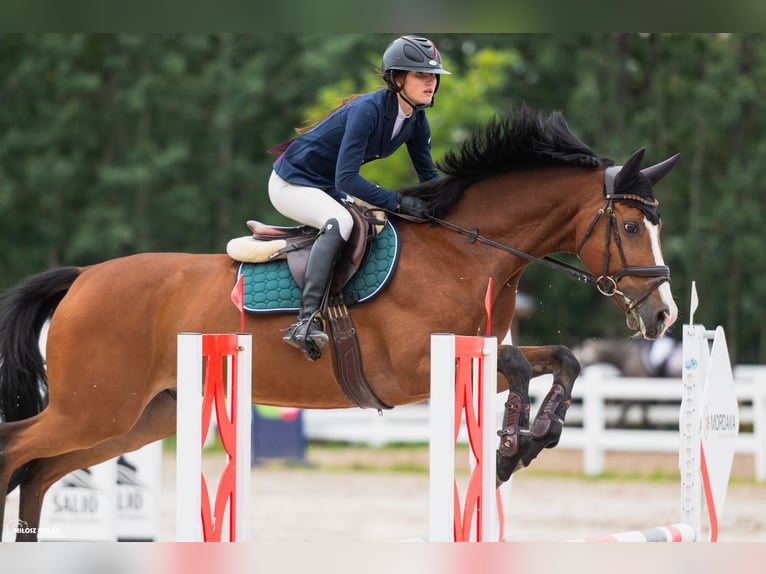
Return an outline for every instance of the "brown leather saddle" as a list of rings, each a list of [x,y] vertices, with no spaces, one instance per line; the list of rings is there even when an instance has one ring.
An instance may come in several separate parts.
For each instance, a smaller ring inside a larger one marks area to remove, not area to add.
[[[374,210],[364,208],[356,204],[345,204],[354,221],[352,233],[335,267],[330,289],[331,298],[339,296],[345,286],[363,264],[385,220],[378,217]],[[305,280],[305,270],[310,250],[318,234],[318,230],[307,225],[287,227],[269,225],[253,220],[248,220],[247,225],[256,240],[270,240],[281,239],[286,242],[286,246],[273,254],[270,259],[276,259],[286,254],[290,271],[297,285],[302,288]]]
[[[385,220],[380,219],[375,210],[348,203],[347,207],[354,221],[353,231],[334,270],[331,283],[320,310],[333,344],[333,366],[337,381],[348,398],[360,408],[374,408],[380,410],[393,408],[381,401],[370,387],[363,372],[362,358],[355,327],[347,305],[355,302],[345,300],[343,289],[365,261]],[[283,239],[287,245],[272,255],[271,260],[286,255],[289,269],[297,285],[302,288],[305,280],[305,271],[310,249],[317,237],[318,230],[309,226],[284,227],[268,225],[250,219],[247,224],[255,239],[262,240]]]

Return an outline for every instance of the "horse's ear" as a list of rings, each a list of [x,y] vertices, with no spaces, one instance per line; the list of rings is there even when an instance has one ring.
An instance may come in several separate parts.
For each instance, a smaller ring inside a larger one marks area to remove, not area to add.
[[[615,177],[614,184],[614,190],[620,189],[621,185],[637,176],[640,170],[640,166],[645,152],[645,148],[641,148],[630,156]]]
[[[648,178],[648,179],[653,186],[658,182],[673,168],[680,158],[681,154],[678,153],[673,156],[655,165],[642,169],[641,173]]]

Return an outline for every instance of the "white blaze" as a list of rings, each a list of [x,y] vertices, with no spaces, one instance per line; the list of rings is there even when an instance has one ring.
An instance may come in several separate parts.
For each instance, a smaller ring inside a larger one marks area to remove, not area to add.
[[[678,308],[672,296],[669,282],[665,282],[658,288],[658,292],[662,301],[669,308],[669,316],[665,322],[667,328],[676,321],[678,313]],[[660,247],[659,236],[659,226],[653,224],[645,217],[644,222],[649,234],[651,242],[651,246],[655,264],[659,266],[665,265]]]

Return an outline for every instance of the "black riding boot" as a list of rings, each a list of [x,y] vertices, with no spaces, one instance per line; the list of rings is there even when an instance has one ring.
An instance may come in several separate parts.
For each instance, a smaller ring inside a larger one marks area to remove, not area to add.
[[[332,276],[334,266],[345,243],[340,233],[337,220],[333,218],[325,223],[316,241],[312,247],[308,259],[301,299],[301,305],[296,322],[288,328],[287,334],[282,338],[289,344],[302,350],[307,358],[312,361],[317,360],[321,355],[321,350],[329,341],[328,335],[324,332],[322,322],[318,314],[319,309]]]

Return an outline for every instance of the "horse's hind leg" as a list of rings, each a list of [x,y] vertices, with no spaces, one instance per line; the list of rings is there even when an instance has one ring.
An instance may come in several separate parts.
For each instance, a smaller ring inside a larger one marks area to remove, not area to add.
[[[20,485],[19,521],[25,525],[24,533],[17,533],[17,541],[36,541],[44,495],[53,483],[72,471],[91,466],[139,448],[151,442],[170,436],[175,433],[176,417],[176,397],[168,391],[163,391],[154,397],[144,411],[135,426],[126,435],[108,440],[95,446],[48,458],[32,461]]]
[[[562,432],[564,420],[571,401],[572,392],[575,380],[580,372],[580,363],[568,348],[559,345],[536,347],[520,347],[532,367],[532,377],[547,374],[553,374],[553,382],[551,388],[543,400],[530,427],[531,445],[522,458],[522,463],[525,467],[545,448],[554,448],[558,443]]]
[[[15,435],[30,426],[30,419],[23,419],[23,420],[4,423],[0,423],[0,541],[2,538],[2,534],[5,521],[5,508],[7,495],[12,481],[12,477],[17,469],[24,465],[16,465],[7,454],[7,447],[12,441]]]

